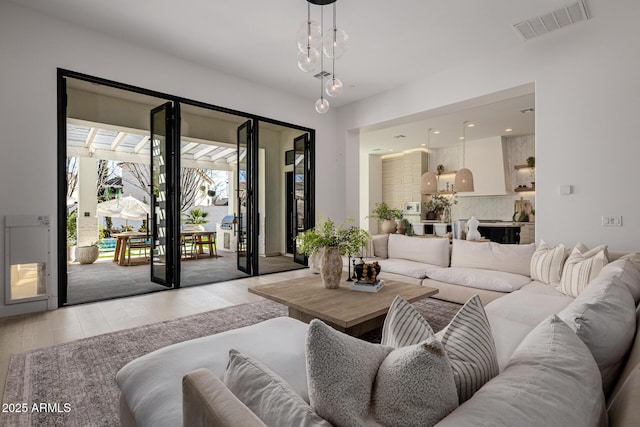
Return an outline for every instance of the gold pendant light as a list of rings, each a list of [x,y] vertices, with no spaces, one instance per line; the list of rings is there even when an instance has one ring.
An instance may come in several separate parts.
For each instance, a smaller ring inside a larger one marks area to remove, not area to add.
[[[457,171],[455,178],[454,184],[456,192],[474,192],[474,186],[473,175],[471,171],[464,166],[466,166],[465,162],[466,134],[466,126],[468,122],[464,120],[463,125],[463,163],[462,161],[463,168]]]

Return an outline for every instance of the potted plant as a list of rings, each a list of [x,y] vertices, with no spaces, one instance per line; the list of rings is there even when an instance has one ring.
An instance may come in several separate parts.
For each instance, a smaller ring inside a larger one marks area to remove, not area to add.
[[[184,214],[184,230],[189,231],[204,231],[204,224],[209,222],[206,218],[209,213],[199,208],[193,208],[186,214]]]
[[[77,210],[72,212],[68,213],[67,218],[66,228],[67,236],[67,262],[71,262],[75,260],[75,246],[77,242]]]
[[[449,222],[450,218],[450,208],[458,202],[455,194],[451,197],[446,196],[438,194],[433,194],[427,202],[424,202],[424,206],[427,213],[427,218],[430,217],[429,213],[435,213],[436,220],[439,215],[443,222]]]
[[[360,253],[363,247],[367,244],[370,237],[369,233],[357,226],[346,226],[354,220],[350,218],[338,226],[329,218],[325,221],[320,220],[315,227],[299,234],[296,238],[297,251],[308,256],[320,253],[321,261],[320,273],[323,284],[330,289],[338,288],[342,273],[342,260],[341,255]]]
[[[396,220],[401,220],[403,216],[402,215],[402,211],[399,209],[393,209],[388,206],[386,202],[382,202],[380,203],[376,203],[375,207],[372,211],[372,214],[368,217],[382,221],[381,230],[383,234],[395,233],[397,229],[397,225]]]

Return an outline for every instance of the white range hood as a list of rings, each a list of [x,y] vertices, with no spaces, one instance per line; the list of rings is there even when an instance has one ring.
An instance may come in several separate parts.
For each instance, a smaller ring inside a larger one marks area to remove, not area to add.
[[[467,141],[466,145],[465,162],[465,167],[471,170],[473,174],[475,192],[460,192],[456,194],[459,196],[483,196],[504,195],[511,194],[512,188],[510,181],[510,174],[507,168],[507,160],[506,147],[502,137],[498,136],[477,140]]]

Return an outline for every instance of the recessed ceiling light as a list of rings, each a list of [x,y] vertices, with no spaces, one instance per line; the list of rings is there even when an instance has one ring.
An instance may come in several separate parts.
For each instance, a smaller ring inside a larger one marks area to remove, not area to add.
[[[510,128],[508,128],[504,130],[506,131],[504,132],[511,132],[514,130]]]
[[[423,145],[423,147],[427,145],[425,144],[421,144],[422,147]]]
[[[470,128],[475,127],[475,124],[473,123],[468,123],[467,126],[468,127]]]
[[[460,139],[458,140],[464,140],[464,137],[462,136],[458,138]]]
[[[387,151],[392,152],[393,152],[393,149],[390,149]]]
[[[433,134],[440,134],[440,131],[439,130],[435,130],[434,132],[433,130]]]

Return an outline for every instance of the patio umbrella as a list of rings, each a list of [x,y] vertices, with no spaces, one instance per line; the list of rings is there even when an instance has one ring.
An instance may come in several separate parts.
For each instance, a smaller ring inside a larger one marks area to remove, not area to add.
[[[124,218],[126,221],[126,225],[128,228],[128,219],[137,220],[147,219],[147,216],[150,215],[150,206],[134,197],[131,195],[110,200],[97,204],[97,215],[114,217],[119,218]]]

